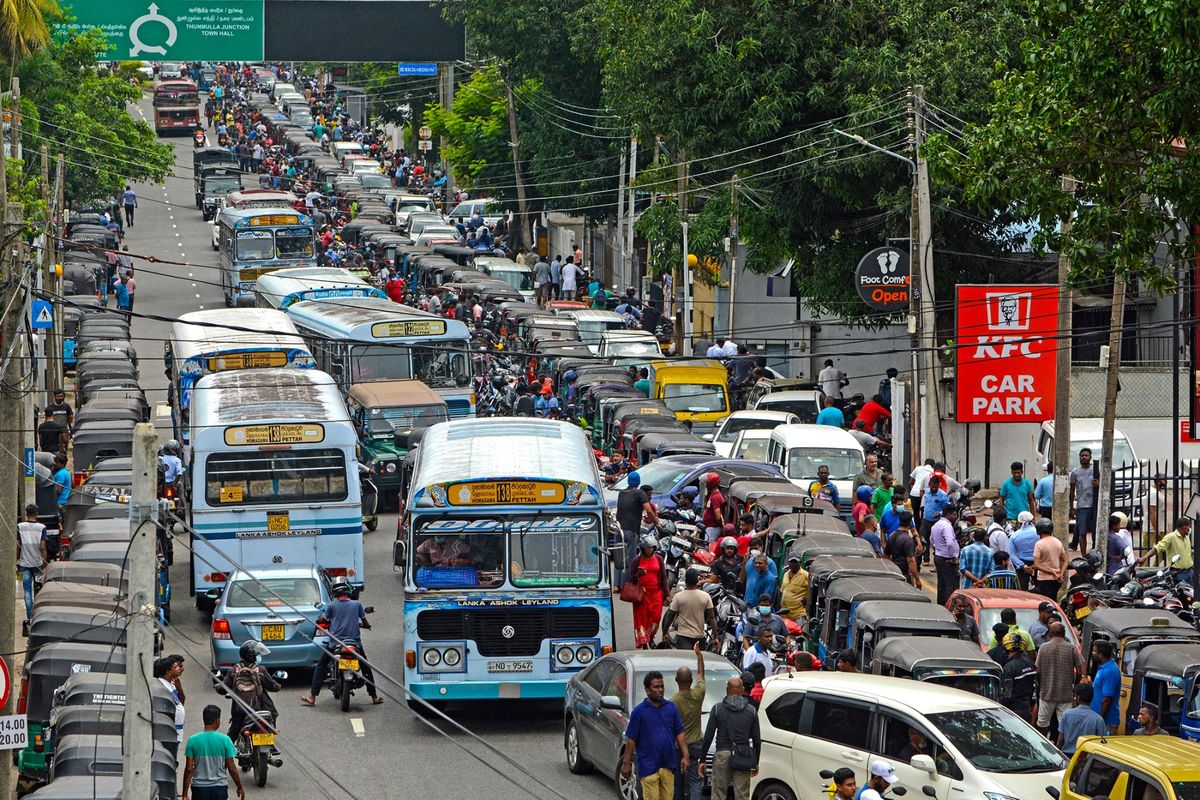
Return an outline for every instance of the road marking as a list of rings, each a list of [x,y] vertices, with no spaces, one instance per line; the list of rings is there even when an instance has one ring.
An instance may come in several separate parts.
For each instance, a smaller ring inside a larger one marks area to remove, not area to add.
[[[193,273],[189,272],[188,275],[188,277],[194,277]]]
[[[365,727],[362,718],[351,718],[350,720],[351,726],[357,738],[358,737],[365,737]]]
[[[156,416],[161,418],[171,417],[171,408],[169,404],[156,404]]]
[[[198,293],[196,293],[195,296],[196,298],[200,298],[201,295]]]

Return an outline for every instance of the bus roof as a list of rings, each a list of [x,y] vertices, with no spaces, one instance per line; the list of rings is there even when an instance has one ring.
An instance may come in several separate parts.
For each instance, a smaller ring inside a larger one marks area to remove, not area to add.
[[[309,352],[292,322],[285,313],[272,309],[238,308],[234,309],[215,309],[192,312],[182,315],[172,328],[172,351],[176,359],[183,360],[202,355],[242,350],[280,350],[297,348]]]
[[[327,373],[316,370],[268,369],[247,369],[206,375],[197,382],[191,413],[191,425],[195,431],[254,421],[287,421],[308,420],[324,422],[349,422],[348,411],[335,382]]]
[[[469,338],[468,329],[462,321],[448,319],[382,298],[352,298],[302,301],[289,306],[288,313],[296,324],[320,334],[339,339],[365,342],[435,338]]]
[[[383,291],[373,287],[359,277],[339,268],[319,267],[300,267],[277,270],[260,276],[256,280],[255,291],[268,300],[277,300],[270,305],[277,307],[289,296],[302,295],[296,299],[325,299],[340,296],[334,293],[323,297],[319,294],[321,290],[358,290],[352,293],[344,291],[343,296],[387,298]],[[304,298],[301,293],[316,293],[316,297]]]
[[[490,480],[504,477],[531,481],[541,479],[578,482],[594,489],[595,497],[599,498],[601,484],[594,455],[588,440],[578,427],[558,421],[530,418],[473,418],[440,423],[427,429],[419,446],[420,457],[411,484],[421,489],[440,483]]]
[[[255,217],[269,217],[285,219],[294,217],[294,221],[286,222],[281,221],[264,223],[264,227],[271,224],[284,225],[312,225],[312,217],[290,209],[274,208],[242,208],[226,207],[221,210],[220,219],[232,226]]]

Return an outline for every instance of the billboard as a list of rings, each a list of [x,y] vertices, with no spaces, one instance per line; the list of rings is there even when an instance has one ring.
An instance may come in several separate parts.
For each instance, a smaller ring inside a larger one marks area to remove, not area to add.
[[[888,246],[874,249],[865,255],[857,265],[854,282],[861,299],[870,307],[882,312],[896,312],[908,310],[910,300],[910,256],[906,250]]]
[[[1038,422],[1053,418],[1055,411],[1058,286],[1054,285],[958,285],[957,290],[957,326],[956,417],[959,422]]]

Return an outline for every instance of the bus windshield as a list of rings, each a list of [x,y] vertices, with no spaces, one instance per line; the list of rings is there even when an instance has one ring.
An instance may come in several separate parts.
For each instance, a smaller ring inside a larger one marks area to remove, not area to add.
[[[250,230],[237,232],[237,260],[251,260],[290,259],[312,257],[315,252],[310,228],[298,227],[296,228],[282,228],[275,230]]]
[[[270,231],[239,231],[237,235],[236,258],[240,261],[267,260],[274,258],[274,237]]]
[[[277,252],[280,259],[310,257],[314,255],[314,248],[311,228],[298,227],[296,228],[282,228],[275,231]]]
[[[471,520],[473,530],[466,530],[466,520],[442,519],[428,519],[414,537],[413,561],[415,582],[418,586],[431,589],[442,588],[491,588],[500,586],[504,580],[504,536],[502,523],[498,520]]]
[[[531,272],[512,270],[496,269],[490,274],[494,278],[499,279],[518,291],[531,291],[534,289]]]
[[[596,586],[600,580],[600,551],[602,546],[597,519],[589,517],[558,517],[551,520],[523,520],[514,522],[511,528],[511,545],[512,583],[518,587],[569,586]]]
[[[442,388],[465,387],[469,381],[468,360],[465,350],[460,346],[449,345],[417,346],[412,347],[413,372],[415,377],[434,389]]]

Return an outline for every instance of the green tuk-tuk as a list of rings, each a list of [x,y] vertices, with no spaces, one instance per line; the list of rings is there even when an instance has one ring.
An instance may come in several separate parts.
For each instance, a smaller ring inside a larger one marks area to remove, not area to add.
[[[874,600],[901,600],[932,603],[932,597],[903,580],[901,575],[846,577],[832,583],[826,590],[824,606],[819,610],[819,626],[810,623],[808,630],[818,639],[818,654],[837,652],[848,646],[848,637],[859,604]]]
[[[907,600],[871,600],[859,605],[850,629],[847,644],[858,656],[860,667],[865,671],[873,668],[875,649],[886,639],[900,637],[926,637],[947,638],[961,641],[961,628],[950,612],[944,607],[926,602]],[[976,654],[981,653],[976,646]]]
[[[636,462],[639,466],[647,464],[657,458],[672,455],[704,455],[715,459],[717,455],[712,443],[703,440],[690,433],[674,431],[670,432],[656,432],[643,435],[638,443],[636,453]]]
[[[1001,677],[1001,666],[985,654],[972,642],[954,638],[908,637],[893,636],[882,641],[875,648],[871,671],[875,674],[924,681],[977,694],[994,701],[1000,701]]]
[[[751,513],[760,498],[769,495],[789,495],[815,502],[807,492],[791,483],[786,477],[763,476],[733,481],[725,495],[726,504],[723,510],[726,520],[738,520],[743,513]]]
[[[810,561],[817,555],[860,555],[874,557],[875,553],[868,542],[850,535],[847,527],[839,518],[822,515],[797,514],[780,516],[767,527],[766,550],[769,557],[776,561],[781,573],[786,559],[794,555],[799,557],[803,566],[807,569]]]
[[[420,380],[386,380],[354,384],[349,391],[346,402],[359,439],[362,463],[369,469],[385,507],[392,508],[398,502],[400,483],[399,468],[409,448],[407,440],[412,429],[426,428],[449,419],[445,399]]]

